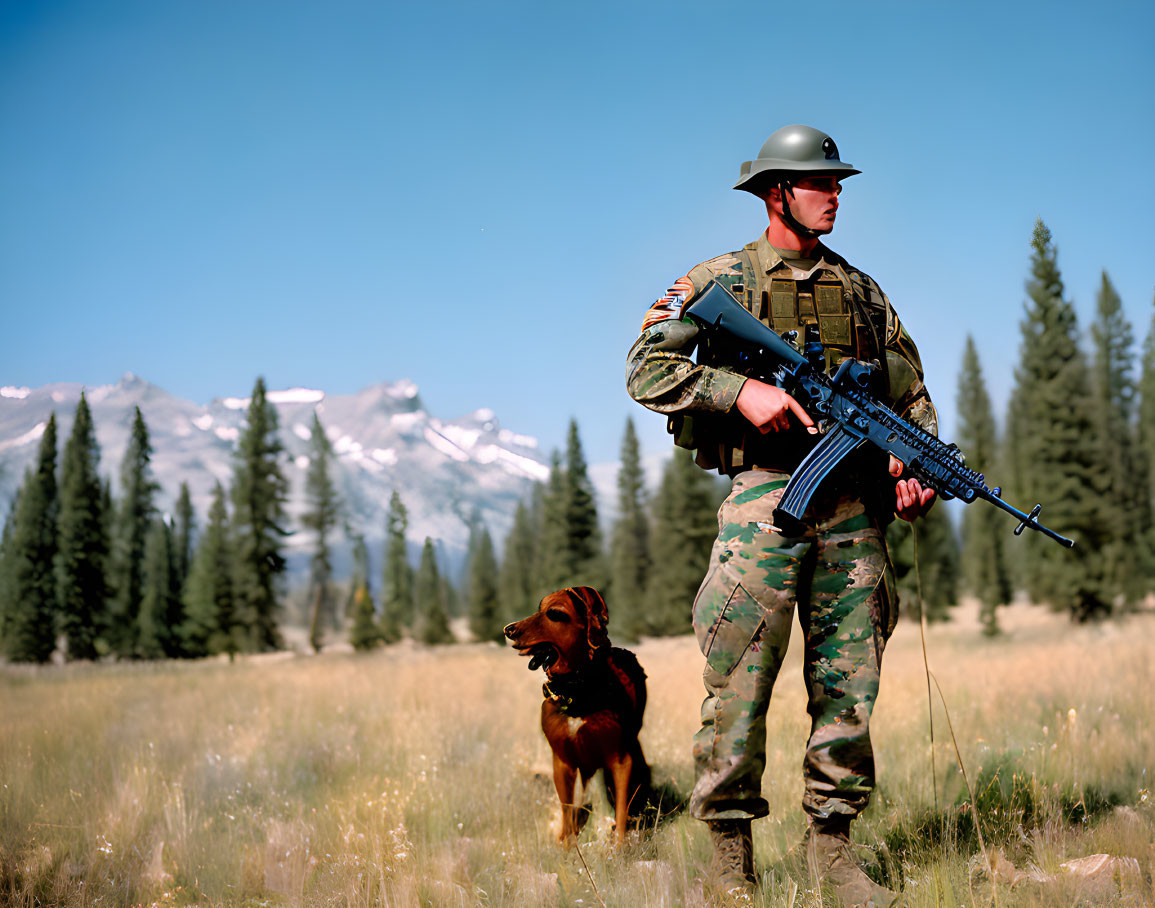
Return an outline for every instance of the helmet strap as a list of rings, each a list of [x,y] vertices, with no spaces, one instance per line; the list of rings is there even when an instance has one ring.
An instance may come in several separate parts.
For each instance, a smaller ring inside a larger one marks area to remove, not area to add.
[[[790,208],[788,196],[793,190],[792,184],[784,178],[780,178],[778,185],[780,191],[783,213],[783,218],[787,224],[796,234],[805,239],[813,239],[831,231],[827,230],[822,231],[807,227],[797,220]]]

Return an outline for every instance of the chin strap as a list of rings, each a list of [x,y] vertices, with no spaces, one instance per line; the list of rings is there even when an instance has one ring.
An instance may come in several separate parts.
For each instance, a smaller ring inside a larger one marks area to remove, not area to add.
[[[789,227],[799,236],[806,239],[813,239],[831,232],[830,229],[818,230],[805,226],[794,216],[787,197],[793,193],[793,185],[784,178],[780,178],[778,185],[780,191],[783,210],[783,218]]]

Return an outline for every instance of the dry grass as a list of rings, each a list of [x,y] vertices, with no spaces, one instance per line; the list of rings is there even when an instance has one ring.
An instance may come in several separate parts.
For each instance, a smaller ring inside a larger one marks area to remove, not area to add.
[[[432,650],[403,646],[363,657],[345,654],[194,664],[5,668],[0,676],[0,903],[19,905],[550,905],[694,905],[711,901],[702,881],[710,850],[703,825],[682,814],[615,854],[601,792],[579,854],[555,847],[549,828],[556,812],[546,745],[537,726],[541,680],[508,650],[479,645]],[[1003,619],[1008,634],[992,642],[982,640],[970,609],[954,625],[930,630],[930,663],[945,692],[967,770],[979,788],[979,818],[989,845],[999,848],[995,888],[986,875],[941,709],[936,712],[937,804],[932,781],[924,678],[916,625],[901,625],[890,647],[875,725],[881,788],[854,833],[877,858],[880,877],[903,884],[911,905],[1150,904],[1155,814],[1148,793],[1155,746],[1152,654],[1155,618],[1144,615],[1104,627],[1080,628],[1035,608],[1015,607]],[[819,905],[802,869],[783,856],[802,833],[800,764],[807,727],[796,644],[771,708],[765,790],[772,816],[755,825],[764,904]],[[649,675],[650,701],[642,743],[657,773],[687,793],[693,778],[688,744],[697,724],[701,659],[691,638],[647,641],[635,649]],[[1077,877],[1061,864],[1100,852],[1135,860],[1098,880]]]

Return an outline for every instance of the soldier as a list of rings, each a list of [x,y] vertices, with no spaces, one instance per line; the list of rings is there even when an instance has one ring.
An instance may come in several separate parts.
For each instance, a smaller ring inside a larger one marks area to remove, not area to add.
[[[771,517],[790,475],[816,441],[817,426],[785,390],[744,375],[736,354],[712,349],[705,363],[691,359],[699,329],[678,317],[683,304],[716,280],[775,332],[797,331],[798,340],[819,339],[831,367],[848,358],[876,362],[877,395],[905,418],[936,434],[938,418],[925,388],[918,352],[877,283],[818,241],[833,228],[844,178],[861,172],[840,160],[834,140],[814,128],[793,124],[771,134],[754,161],[744,163],[736,186],[763,199],[770,222],[764,234],[741,249],[702,263],[677,280],[648,312],[628,358],[627,385],[633,399],[667,416],[676,444],[695,450],[697,464],[733,477],[732,491],[719,512],[719,533],[707,572],[693,605],[693,626],[706,661],[700,729],[693,740],[697,779],[689,810],[709,825],[714,847],[714,871],[724,888],[756,886],[750,821],[769,812],[759,786],[765,765],[766,714],[796,609],[805,639],[805,670],[812,726],[804,763],[808,866],[848,904],[888,904],[894,894],[870,881],[849,851],[849,824],[865,808],[875,781],[869,727],[883,651],[897,619],[897,597],[883,530],[893,515],[913,521],[933,505],[934,491],[902,476],[903,464],[862,448],[832,471],[813,498],[798,536],[774,527]]]

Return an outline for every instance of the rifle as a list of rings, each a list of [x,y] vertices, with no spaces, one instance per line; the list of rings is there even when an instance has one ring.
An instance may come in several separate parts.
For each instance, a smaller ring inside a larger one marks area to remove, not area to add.
[[[956,497],[969,504],[980,497],[1019,519],[1016,535],[1031,527],[1069,548],[1074,542],[1038,522],[1041,506],[1037,503],[1028,515],[1003,500],[1000,488],[988,489],[983,475],[966,466],[962,451],[908,422],[874,398],[869,389],[876,365],[845,359],[831,378],[825,371],[824,348],[817,340],[806,344],[805,355],[754,316],[715,280],[700,293],[683,307],[681,317],[740,346],[745,355],[769,364],[767,379],[790,393],[818,423],[822,437],[793,473],[773,516],[775,525],[789,532],[795,530],[811,499],[825,477],[851,452],[868,443],[899,459],[913,476],[947,500]]]

